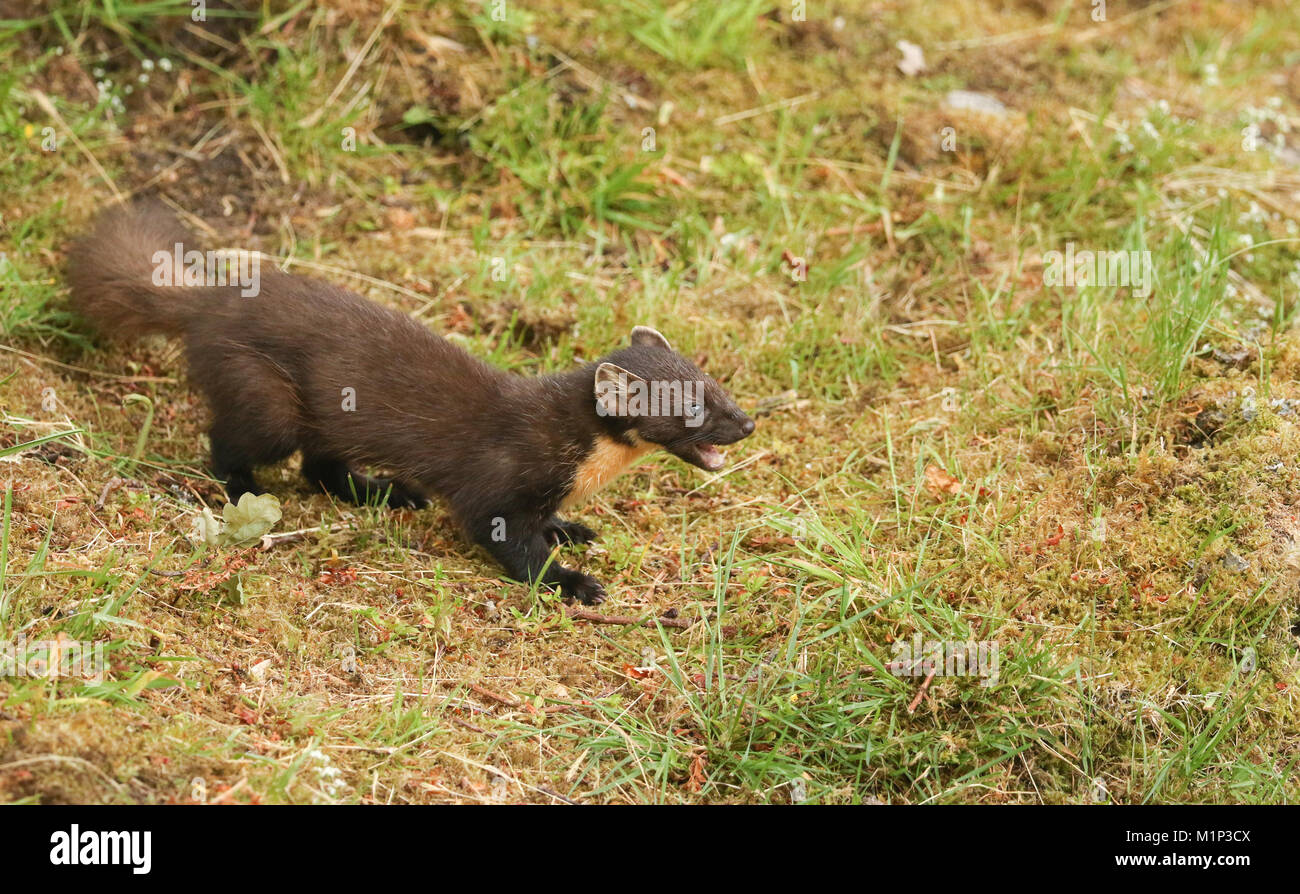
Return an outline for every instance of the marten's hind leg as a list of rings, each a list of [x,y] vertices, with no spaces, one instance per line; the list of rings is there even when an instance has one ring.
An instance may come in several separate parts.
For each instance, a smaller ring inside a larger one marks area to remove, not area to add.
[[[229,499],[235,502],[245,493],[258,491],[252,474],[255,467],[282,461],[299,447],[298,405],[292,387],[275,366],[259,358],[234,351],[226,352],[196,350],[192,343],[188,353],[192,378],[209,399],[213,419],[210,431],[213,475],[225,481]]]
[[[369,476],[351,470],[347,463],[335,458],[312,454],[304,454],[302,470],[304,477],[319,488],[339,499],[363,505],[380,503],[391,508],[422,508],[429,505],[429,500],[419,489],[394,479]]]
[[[229,500],[236,503],[244,493],[257,493],[257,488],[253,474],[254,467],[279,461],[291,454],[297,446],[292,438],[275,437],[264,431],[248,427],[237,420],[217,418],[210,429],[212,471],[215,477],[224,481]]]

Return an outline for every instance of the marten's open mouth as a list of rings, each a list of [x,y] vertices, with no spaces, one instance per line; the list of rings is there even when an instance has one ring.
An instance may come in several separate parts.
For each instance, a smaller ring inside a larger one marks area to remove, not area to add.
[[[706,471],[715,472],[726,466],[727,456],[719,447],[736,443],[749,435],[753,430],[753,423],[746,420],[747,425],[743,425],[733,432],[723,427],[718,427],[708,433],[713,440],[709,442],[695,441],[665,445],[669,451],[681,459]]]
[[[696,464],[709,471],[716,471],[722,468],[725,464],[726,459],[725,454],[712,444],[693,444],[690,448],[694,454]]]

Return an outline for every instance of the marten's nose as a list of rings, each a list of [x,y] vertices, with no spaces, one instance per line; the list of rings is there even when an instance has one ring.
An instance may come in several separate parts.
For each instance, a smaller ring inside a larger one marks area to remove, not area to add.
[[[744,436],[750,435],[755,429],[755,422],[750,418],[746,416],[740,426],[740,428]]]

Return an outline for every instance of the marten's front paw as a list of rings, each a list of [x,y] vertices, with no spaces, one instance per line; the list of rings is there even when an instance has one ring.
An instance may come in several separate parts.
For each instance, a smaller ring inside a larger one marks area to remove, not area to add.
[[[564,596],[574,598],[586,605],[596,605],[601,603],[605,600],[606,594],[601,584],[594,578],[581,572],[571,571],[561,580],[561,591]]]
[[[391,509],[399,509],[403,508],[422,509],[432,504],[429,498],[416,489],[398,482],[387,482],[389,489],[386,496],[385,505]]]
[[[595,540],[597,535],[593,530],[580,523],[555,519],[549,524],[544,533],[548,541],[553,544],[584,544]]]

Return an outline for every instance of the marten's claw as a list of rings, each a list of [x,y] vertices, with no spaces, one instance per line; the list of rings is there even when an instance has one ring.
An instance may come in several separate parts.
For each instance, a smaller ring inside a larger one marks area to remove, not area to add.
[[[431,505],[430,499],[422,493],[414,489],[393,481],[385,502],[390,509],[399,509],[403,508],[420,509],[426,508]]]
[[[584,573],[573,571],[561,583],[561,589],[564,596],[574,598],[585,605],[597,605],[604,602],[606,595],[602,585],[594,578]]]

